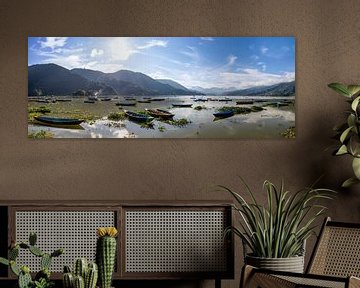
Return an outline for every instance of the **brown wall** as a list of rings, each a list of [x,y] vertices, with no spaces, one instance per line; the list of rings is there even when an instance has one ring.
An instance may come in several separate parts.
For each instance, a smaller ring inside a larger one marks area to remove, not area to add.
[[[309,184],[325,172],[321,185],[339,190],[338,199],[333,203],[329,213],[334,219],[360,222],[359,186],[346,191],[339,189],[341,183],[351,172],[349,159],[332,157],[325,148],[332,144],[332,126],[342,119],[345,106],[343,99],[329,90],[326,85],[335,81],[351,83],[360,83],[360,23],[357,19],[360,14],[359,0],[255,0],[251,1],[229,0],[208,1],[202,0],[123,0],[41,0],[0,0],[0,132],[0,200],[49,199],[103,199],[200,200],[229,198],[224,194],[215,191],[209,185],[218,184],[239,187],[238,175],[242,175],[257,192],[258,196],[264,198],[261,186],[264,179],[269,179],[277,183],[283,178],[289,189],[297,189]],[[27,139],[27,36],[296,36],[296,122],[297,140],[115,140],[111,139],[97,140],[55,140],[35,141]],[[227,281],[225,287],[237,287],[238,275],[236,281]],[[240,270],[240,259],[235,269]]]

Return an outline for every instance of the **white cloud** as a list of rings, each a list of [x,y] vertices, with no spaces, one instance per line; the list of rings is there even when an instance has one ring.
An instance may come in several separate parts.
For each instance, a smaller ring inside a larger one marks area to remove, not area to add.
[[[100,63],[96,61],[92,61],[94,62],[88,62],[85,66],[85,68],[89,69],[98,70],[107,73],[111,73],[116,72],[122,69],[126,69],[125,68],[122,64],[112,63]]]
[[[70,55],[66,56],[60,55],[52,55],[54,56],[43,60],[42,63],[53,63],[69,69],[77,68],[82,67],[84,63],[79,55]]]
[[[201,37],[200,36],[201,40],[206,41],[212,41],[216,40],[212,37]]]
[[[289,82],[295,79],[295,72],[285,72],[282,74],[277,74],[267,73],[263,71],[259,71],[258,69],[247,68],[249,69],[243,69],[240,73],[224,72],[220,73],[219,78],[220,87],[229,87],[233,86],[239,89],[245,89],[250,87],[271,85],[283,82]]]
[[[67,41],[68,37],[47,37],[46,36],[45,41],[39,41],[41,48],[49,48],[53,50],[54,49],[57,47],[61,47],[65,46],[65,45]]]
[[[93,48],[95,49],[92,49],[90,56],[93,57],[100,56],[104,54],[104,50],[100,49]]]
[[[261,66],[263,72],[264,71],[265,71],[267,67],[267,65],[263,62],[257,62],[257,65]]]
[[[251,55],[250,58],[251,59],[256,61],[257,60],[260,58],[258,55]]]
[[[143,49],[147,49],[153,47],[166,47],[168,42],[163,40],[150,40],[152,41],[148,41],[145,45],[139,46],[136,48],[141,50]]]
[[[194,61],[198,61],[199,59],[199,54],[196,48],[191,46],[187,46],[187,50],[183,51],[181,51],[181,53],[187,56],[193,60]]]
[[[119,38],[112,38],[108,43],[107,48],[109,49],[110,55],[113,60],[125,61],[126,60],[132,55],[136,53],[138,53],[138,51],[134,45],[131,41],[131,39],[126,37],[121,37]]]
[[[264,46],[263,45],[260,49],[262,54],[266,54],[269,50],[270,49]]]
[[[229,66],[233,65],[238,58],[238,57],[233,55],[229,55],[227,58],[227,62],[228,60],[227,65]]]

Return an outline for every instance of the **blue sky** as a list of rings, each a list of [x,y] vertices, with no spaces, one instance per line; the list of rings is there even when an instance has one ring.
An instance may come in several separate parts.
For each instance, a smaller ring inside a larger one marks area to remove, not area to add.
[[[54,63],[69,69],[76,68],[84,68],[106,72],[113,72],[123,69],[144,73],[156,79],[171,79],[187,87],[200,86],[204,88],[216,87],[225,88],[233,87],[240,89],[263,85],[270,85],[282,82],[288,82],[295,79],[295,37],[290,37],[28,37],[28,65],[50,63]]]

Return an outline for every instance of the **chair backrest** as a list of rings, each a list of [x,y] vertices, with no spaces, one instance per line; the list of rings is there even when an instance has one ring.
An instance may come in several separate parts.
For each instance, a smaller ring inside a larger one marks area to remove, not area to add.
[[[307,273],[322,275],[337,276],[353,276],[360,277],[360,224],[351,223],[333,222],[330,218],[326,218],[322,228],[312,256],[311,257],[307,271]]]

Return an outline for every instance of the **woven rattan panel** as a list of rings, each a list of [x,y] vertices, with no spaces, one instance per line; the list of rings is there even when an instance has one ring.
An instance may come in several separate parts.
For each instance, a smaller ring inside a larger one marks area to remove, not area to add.
[[[28,242],[29,232],[36,231],[38,240],[37,246],[45,252],[50,253],[59,248],[64,248],[65,252],[63,255],[54,259],[50,270],[53,272],[62,272],[64,264],[71,266],[76,258],[81,257],[85,257],[89,260],[95,260],[96,236],[96,228],[106,226],[115,226],[115,211],[16,211],[16,240]],[[28,251],[21,251],[18,258],[18,263],[25,263],[30,267],[31,271],[38,271],[40,267],[40,258],[34,256]]]
[[[125,272],[143,272],[147,273],[162,272],[221,272],[226,271],[226,251],[223,238],[223,233],[226,223],[225,215],[224,211],[210,211],[200,210],[195,211],[187,210],[142,210],[138,211],[126,211],[125,217],[126,225],[125,246],[126,251]]]
[[[345,282],[345,278],[343,282],[327,280],[310,278],[295,277],[289,276],[274,276],[283,279],[295,284],[294,287],[312,287],[333,288],[344,288],[346,287]]]
[[[355,228],[335,227],[330,226],[325,228],[322,239],[317,252],[312,266],[309,272],[315,274],[337,276],[353,276],[360,277],[360,229]]]

